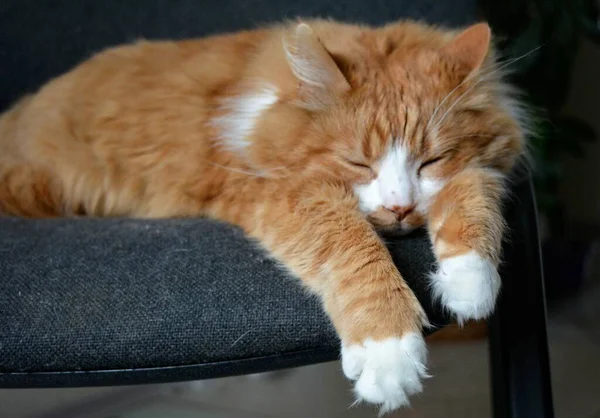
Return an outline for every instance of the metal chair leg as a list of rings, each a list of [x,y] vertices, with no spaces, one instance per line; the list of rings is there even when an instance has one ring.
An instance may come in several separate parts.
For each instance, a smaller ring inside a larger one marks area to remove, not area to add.
[[[524,182],[521,187],[525,188],[514,194],[519,197],[509,210],[508,216],[514,226],[509,237],[509,241],[504,254],[505,264],[501,270],[503,285],[496,312],[490,321],[489,349],[491,377],[493,417],[498,418],[550,418],[554,417],[551,385],[546,323],[546,312],[536,210],[531,182]]]

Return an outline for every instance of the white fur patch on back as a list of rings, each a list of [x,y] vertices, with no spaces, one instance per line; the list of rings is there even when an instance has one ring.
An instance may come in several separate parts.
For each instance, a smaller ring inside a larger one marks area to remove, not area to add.
[[[345,374],[349,379],[356,380],[355,391],[358,399],[380,405],[382,412],[390,411],[409,404],[409,396],[422,391],[422,379],[427,377],[426,367],[427,349],[423,337],[416,333],[406,333],[402,337],[390,338],[378,341],[367,339],[361,344],[342,346],[342,367]]]
[[[224,149],[235,152],[240,152],[250,145],[250,138],[261,115],[278,101],[278,92],[276,88],[268,85],[264,85],[258,89],[240,96],[228,98],[223,101],[223,108],[225,112],[223,115],[213,120],[213,124],[220,128],[220,135],[216,140]]]
[[[492,313],[500,287],[500,278],[495,265],[489,260],[483,258],[473,251],[468,253],[444,259],[439,263],[439,270],[431,275],[433,291],[445,307],[455,314],[459,322],[463,322],[468,319],[483,319]]]

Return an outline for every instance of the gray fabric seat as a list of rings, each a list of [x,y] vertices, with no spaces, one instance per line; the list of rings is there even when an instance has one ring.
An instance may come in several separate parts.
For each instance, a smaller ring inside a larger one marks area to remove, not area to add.
[[[323,361],[337,358],[338,340],[317,299],[308,295],[294,279],[287,276],[235,227],[207,220],[37,220],[4,219],[1,224],[0,253],[0,317],[3,325],[0,331],[0,382],[18,381],[18,373],[35,373],[143,369],[231,362],[265,358],[260,367],[271,368],[266,358],[304,362],[297,356],[318,354]],[[432,307],[423,285],[432,261],[426,236],[395,241],[391,247],[396,261],[424,302],[434,323],[446,322]]]

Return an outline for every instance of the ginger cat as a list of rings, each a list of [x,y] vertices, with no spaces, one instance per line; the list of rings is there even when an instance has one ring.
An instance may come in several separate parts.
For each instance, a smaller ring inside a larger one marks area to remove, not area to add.
[[[439,266],[430,278],[434,294],[460,321],[483,318],[492,312],[501,283],[497,271],[504,223],[500,212],[505,178],[525,148],[520,109],[501,77],[502,67],[496,62],[488,25],[481,23],[457,32],[403,21],[376,28],[317,20],[179,42],[140,42],[103,51],[19,102],[0,117],[0,210],[7,214],[35,217],[79,215],[149,217],[205,216],[236,224],[257,240],[321,299],[340,337],[343,372],[355,381],[356,398],[380,405],[384,412],[409,404],[408,397],[422,390],[421,379],[426,376],[426,347],[421,332],[428,319],[398,270],[375,229],[408,231],[426,225]]]

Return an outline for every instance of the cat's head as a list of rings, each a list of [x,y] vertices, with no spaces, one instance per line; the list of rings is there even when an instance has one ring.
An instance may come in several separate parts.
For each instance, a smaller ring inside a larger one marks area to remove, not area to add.
[[[254,105],[264,105],[260,120],[253,128],[253,142],[257,147],[248,149],[246,154],[262,168],[279,164],[288,167],[300,162],[303,169],[316,175],[334,174],[347,180],[357,196],[361,210],[378,226],[409,231],[424,224],[431,203],[437,194],[452,177],[468,169],[492,170],[501,175],[506,174],[523,150],[524,144],[520,111],[507,85],[502,82],[502,67],[495,60],[489,27],[485,24],[474,25],[460,32],[450,32],[415,23],[402,22],[375,29],[318,21],[311,24],[298,24],[284,36],[286,70],[278,68],[276,59],[270,64],[268,54],[259,61],[260,78],[273,81],[255,99]]]

